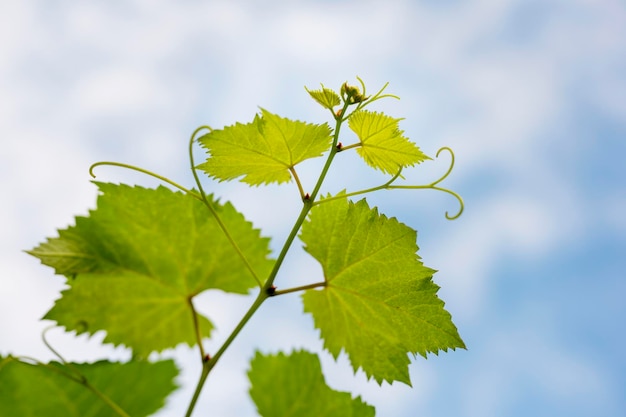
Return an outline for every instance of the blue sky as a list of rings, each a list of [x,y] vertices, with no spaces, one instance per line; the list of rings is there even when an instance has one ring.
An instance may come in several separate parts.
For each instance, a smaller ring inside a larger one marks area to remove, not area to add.
[[[344,357],[337,363],[322,353],[323,365],[330,386],[359,393],[383,416],[625,416],[626,362],[623,357],[626,280],[626,69],[626,7],[620,1],[340,1],[302,2],[161,1],[95,2],[1,2],[0,7],[0,174],[4,196],[0,205],[0,352],[52,359],[39,337],[47,323],[39,322],[63,287],[63,280],[22,253],[93,207],[96,193],[86,170],[94,161],[113,160],[139,165],[191,186],[185,150],[189,134],[199,125],[222,126],[251,119],[260,106],[286,117],[325,122],[326,113],[309,99],[302,86],[338,86],[360,75],[372,91],[389,80],[389,90],[403,99],[381,103],[377,108],[403,120],[401,127],[427,154],[447,145],[456,151],[457,166],[446,184],[464,196],[467,210],[459,220],[449,223],[442,214],[457,207],[451,198],[431,192],[374,194],[369,201],[419,231],[418,243],[425,263],[436,269],[440,292],[469,349],[418,360],[411,367],[413,389],[400,385],[378,387],[359,374],[354,377]],[[300,347],[322,351],[309,318],[302,315],[298,296],[285,297],[262,309],[220,363],[204,391],[196,415],[254,416],[254,407],[248,399],[245,371],[255,348],[267,351]],[[233,203],[280,245],[296,212],[293,185],[250,190],[238,183],[213,184],[205,184]],[[215,321],[219,329],[207,350],[218,347],[251,300],[222,294],[203,294],[199,307]],[[50,336],[55,347],[76,361],[127,357],[127,351],[98,346],[103,335],[77,338],[59,332]],[[182,348],[170,353],[184,369],[179,390],[159,416],[180,416],[197,376],[196,352]],[[356,159],[349,159],[333,173],[350,189],[381,180]],[[304,283],[319,276],[316,264],[295,250],[283,277]],[[135,173],[102,167],[97,179],[151,185],[156,182]],[[416,179],[432,178],[447,168],[444,157],[409,173]],[[264,319],[276,324],[268,332]]]

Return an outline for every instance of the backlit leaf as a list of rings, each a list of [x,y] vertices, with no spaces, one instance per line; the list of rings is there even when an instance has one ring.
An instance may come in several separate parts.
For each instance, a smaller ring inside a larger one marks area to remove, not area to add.
[[[327,124],[317,125],[283,118],[262,109],[252,122],[247,124],[238,123],[220,130],[214,130],[198,139],[209,153],[208,159],[197,167],[219,180],[231,180],[241,177],[241,181],[253,185],[288,182],[291,178],[290,168],[307,159],[320,156],[329,149],[331,142],[330,129]]]
[[[194,296],[209,289],[245,294],[256,284],[252,274],[206,206],[194,197],[161,187],[154,189],[102,183],[96,183],[102,193],[98,198],[97,209],[90,212],[89,217],[77,217],[75,226],[59,231],[59,237],[50,239],[29,252],[61,274],[71,277],[68,281],[69,288],[45,316],[70,330],[92,334],[100,330],[107,331],[106,342],[125,345],[143,355],[185,343],[192,345],[196,342],[191,305]],[[222,204],[211,202],[222,221],[260,280],[264,280],[274,263],[269,257],[269,243],[230,203]],[[201,335],[208,338],[212,326],[206,318],[199,316]]]
[[[311,96],[314,99],[321,105],[326,108],[331,110],[342,102],[338,94],[334,91],[330,89],[326,88],[322,85],[322,90],[313,90],[305,89]]]
[[[403,132],[399,128],[399,120],[381,113],[360,110],[352,114],[348,121],[349,127],[356,133],[360,140],[361,145],[356,152],[372,167],[389,174],[396,174],[401,167],[413,166],[431,158],[427,156],[413,143],[403,136]]]
[[[436,295],[438,287],[432,280],[433,270],[423,265],[417,253],[416,232],[394,218],[390,219],[370,208],[364,200],[354,203],[341,198],[314,207],[303,226],[300,238],[306,244],[305,249],[321,263],[327,285],[321,290],[308,290],[303,295],[305,312],[311,313],[324,341],[324,345],[336,358],[343,349],[348,355],[354,369],[362,368],[368,377],[372,377],[378,382],[395,380],[410,384],[408,369],[409,362],[408,353],[425,355],[429,352],[465,347],[443,303]]]

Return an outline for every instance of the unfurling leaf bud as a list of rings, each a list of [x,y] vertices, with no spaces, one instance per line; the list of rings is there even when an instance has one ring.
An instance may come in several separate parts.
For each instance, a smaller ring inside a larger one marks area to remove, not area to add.
[[[365,97],[361,92],[358,87],[348,85],[346,81],[342,86],[340,91],[344,101],[350,104],[360,103],[361,102],[367,100],[368,97]]]

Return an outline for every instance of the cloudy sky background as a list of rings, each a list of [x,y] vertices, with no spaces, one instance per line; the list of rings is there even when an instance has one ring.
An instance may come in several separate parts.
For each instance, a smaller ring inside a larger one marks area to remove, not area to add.
[[[617,0],[525,1],[281,1],[253,2],[203,1],[52,2],[28,0],[0,2],[0,174],[3,194],[0,205],[0,353],[53,359],[40,340],[41,330],[50,323],[39,322],[63,287],[63,280],[23,253],[94,206],[96,191],[87,172],[93,161],[112,160],[135,164],[192,186],[186,153],[189,134],[200,125],[222,126],[251,120],[259,105],[283,116],[317,122],[327,121],[327,113],[309,98],[302,86],[338,87],[360,75],[372,92],[389,80],[389,91],[403,98],[379,103],[375,108],[401,118],[406,135],[432,156],[441,145],[453,147],[458,166],[445,184],[465,197],[466,211],[458,221],[446,221],[444,212],[457,210],[453,198],[430,191],[386,192],[368,197],[371,204],[417,229],[424,263],[436,269],[440,292],[469,349],[418,360],[410,367],[414,389],[398,384],[378,386],[352,373],[344,357],[337,363],[322,353],[327,380],[333,388],[361,394],[383,416],[618,416],[626,414],[626,361],[623,356],[626,279],[626,6]],[[206,386],[195,415],[254,417],[245,371],[255,348],[268,352],[302,347],[322,351],[309,317],[303,315],[297,294],[266,303],[221,361]],[[299,209],[294,184],[251,190],[240,184],[215,184],[207,179],[206,186],[233,203],[271,237],[274,250],[278,249]],[[252,300],[210,292],[199,297],[199,306],[219,327],[207,350],[214,353]],[[48,336],[55,347],[72,360],[89,361],[107,357],[127,359],[127,351],[100,347],[101,333],[89,340],[55,331]],[[183,371],[179,380],[183,386],[158,416],[181,416],[199,373],[196,351],[182,348],[164,355],[176,358]],[[341,154],[343,164],[332,171],[326,191],[380,184],[382,178],[353,156]],[[277,283],[284,287],[319,279],[319,266],[295,249]],[[97,179],[153,186],[158,182],[131,171],[100,167]],[[447,170],[447,154],[406,174],[413,182],[427,182]],[[302,172],[314,174],[317,164],[311,163]]]

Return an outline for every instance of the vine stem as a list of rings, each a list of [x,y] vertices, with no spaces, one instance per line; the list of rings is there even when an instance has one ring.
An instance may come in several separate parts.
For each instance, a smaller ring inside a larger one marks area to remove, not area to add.
[[[333,142],[328,157],[315,186],[308,198],[303,200],[303,206],[299,216],[285,242],[273,268],[266,282],[264,289],[267,290],[271,288],[284,259],[305,219],[312,207],[326,176],[334,158],[338,151],[337,146],[341,126],[344,119],[340,116],[334,118],[337,120],[333,137]],[[344,115],[350,104],[346,100],[339,115]]]
[[[250,319],[266,299],[270,297],[270,293],[276,294],[276,292],[272,291],[273,283],[290,248],[300,228],[304,222],[309,212],[326,176],[335,155],[338,151],[337,146],[341,125],[344,120],[341,116],[335,116],[336,124],[332,145],[328,157],[319,177],[314,189],[308,198],[303,198],[303,207],[285,242],[270,274],[254,302],[213,357],[203,363],[202,371],[191,401],[187,410],[186,417],[191,416],[207,378],[223,354],[245,326]],[[197,180],[201,195],[205,196],[195,172],[195,168],[192,164],[192,170]],[[344,114],[350,104],[345,102],[340,115]],[[192,143],[198,131],[205,127],[201,127],[194,132],[191,143]],[[282,293],[286,293],[286,289]]]
[[[261,291],[254,302],[232,332],[213,357],[203,361],[202,371],[191,401],[186,412],[185,417],[189,417],[191,416],[203,387],[211,371],[215,366],[220,358],[244,327],[250,319],[262,304],[269,296],[266,291]]]

